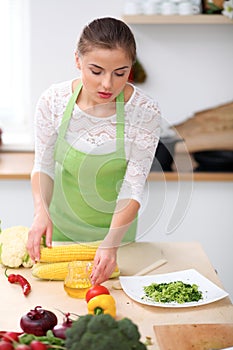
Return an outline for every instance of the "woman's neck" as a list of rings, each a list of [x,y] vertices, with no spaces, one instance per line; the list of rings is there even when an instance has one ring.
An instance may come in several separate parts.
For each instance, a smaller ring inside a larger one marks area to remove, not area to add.
[[[100,104],[96,103],[92,100],[88,99],[83,89],[82,88],[76,102],[79,108],[88,114],[96,117],[103,118],[111,116],[115,114],[116,112],[116,100],[109,102]],[[131,85],[127,84],[124,89],[124,99],[126,103],[130,98],[133,92],[133,88]],[[77,79],[72,82],[72,92],[74,92],[78,85],[81,81],[80,79]]]

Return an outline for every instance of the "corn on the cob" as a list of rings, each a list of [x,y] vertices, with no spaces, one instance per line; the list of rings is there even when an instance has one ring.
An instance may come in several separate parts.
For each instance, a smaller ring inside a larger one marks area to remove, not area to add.
[[[52,280],[64,280],[68,272],[68,267],[69,261],[65,262],[47,263],[36,263],[32,268],[32,275],[37,278],[41,279]],[[110,278],[115,278],[119,276],[120,275],[120,271],[117,265],[116,267]],[[84,266],[88,261],[83,261]]]
[[[57,263],[36,263],[32,268],[32,275],[37,278],[41,279],[54,280],[64,280],[68,272],[68,266],[69,262],[59,262]]]
[[[119,277],[120,273],[120,271],[118,265],[116,265],[115,269],[109,278],[112,279],[118,277]]]
[[[48,263],[57,262],[62,262],[80,260],[86,260],[84,261],[92,260],[94,259],[96,252],[97,249],[100,243],[100,241],[96,241],[96,242],[81,243],[55,246],[51,248],[46,247],[42,247],[40,253],[40,262],[50,262]]]

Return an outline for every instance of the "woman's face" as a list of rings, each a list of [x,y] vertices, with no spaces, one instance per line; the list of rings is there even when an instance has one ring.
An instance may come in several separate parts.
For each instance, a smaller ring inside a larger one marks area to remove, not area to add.
[[[119,48],[113,50],[107,49],[94,49],[81,57],[76,54],[76,63],[81,72],[83,87],[83,97],[85,93],[86,102],[92,105],[110,102],[114,101],[118,94],[123,90],[126,83],[127,83],[130,72],[132,66],[132,62],[123,49]]]

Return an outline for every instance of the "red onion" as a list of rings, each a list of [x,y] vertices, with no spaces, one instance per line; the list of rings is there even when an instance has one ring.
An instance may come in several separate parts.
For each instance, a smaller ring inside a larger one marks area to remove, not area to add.
[[[22,316],[20,321],[20,325],[23,331],[26,333],[32,334],[37,336],[41,336],[46,335],[47,330],[52,330],[53,328],[57,323],[57,319],[56,315],[52,312],[47,310],[42,309],[41,306],[37,306],[34,310],[30,310],[26,315]]]
[[[71,313],[66,313],[65,316],[64,322],[62,324],[58,324],[52,329],[54,336],[62,339],[66,339],[66,330],[72,326],[73,321],[69,318],[70,314]]]

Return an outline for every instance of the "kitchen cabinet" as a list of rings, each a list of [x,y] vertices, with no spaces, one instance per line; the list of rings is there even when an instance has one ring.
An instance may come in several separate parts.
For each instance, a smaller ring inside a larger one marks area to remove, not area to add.
[[[225,16],[221,15],[183,15],[185,16],[179,15],[127,15],[123,15],[123,20],[129,24],[233,24],[233,20],[230,19]]]

